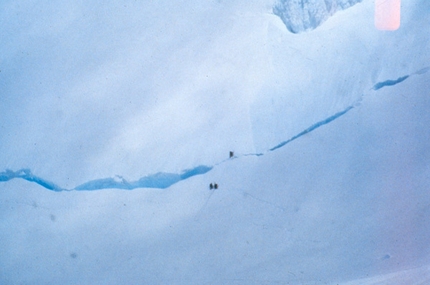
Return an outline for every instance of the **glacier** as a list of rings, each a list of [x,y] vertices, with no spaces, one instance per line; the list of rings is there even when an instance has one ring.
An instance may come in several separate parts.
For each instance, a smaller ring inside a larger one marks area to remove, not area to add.
[[[63,0],[60,6],[47,1],[2,1],[0,15],[4,45],[0,46],[0,230],[0,284],[163,284],[429,284],[430,262],[429,131],[430,51],[428,47],[429,1],[402,1],[402,25],[396,32],[382,32],[374,29],[373,1],[365,0],[350,5],[345,1],[303,1],[303,8],[289,5],[300,2],[263,0],[193,1],[174,3],[164,0],[148,3],[133,1],[92,3]],[[287,10],[300,32],[292,32],[276,9]],[[220,185],[217,190],[209,190],[210,182]]]

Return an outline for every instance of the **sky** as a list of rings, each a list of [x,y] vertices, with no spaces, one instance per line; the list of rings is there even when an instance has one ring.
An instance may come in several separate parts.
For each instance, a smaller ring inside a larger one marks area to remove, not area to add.
[[[279,284],[418,284],[429,281],[430,177],[429,126],[430,54],[428,47],[429,1],[402,1],[402,22],[398,31],[378,31],[374,25],[374,2],[367,0],[327,17],[318,27],[293,34],[273,12],[274,2],[269,0],[237,1],[156,1],[149,4],[136,1],[93,3],[65,1],[55,5],[47,1],[5,1],[0,4],[2,44],[0,48],[0,190],[0,284],[17,284]],[[209,190],[210,182],[220,185],[217,190]]]

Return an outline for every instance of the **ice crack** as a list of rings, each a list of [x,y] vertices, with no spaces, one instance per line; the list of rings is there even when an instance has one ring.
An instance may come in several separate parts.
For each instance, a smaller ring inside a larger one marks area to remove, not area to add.
[[[178,182],[189,178],[198,175],[204,174],[211,170],[214,167],[201,165],[194,168],[186,170],[180,174],[170,173],[165,173],[161,172],[151,175],[143,177],[136,181],[128,181],[123,178],[119,181],[113,178],[98,179],[87,182],[76,187],[72,190],[96,190],[112,188],[119,189],[130,190],[138,188],[152,188],[165,189]]]
[[[402,82],[408,78],[409,78],[409,75],[405,75],[407,76],[399,77],[398,79],[394,80],[388,80],[381,82],[376,83],[373,88],[373,90],[378,90],[384,87],[391,86],[395,85]]]
[[[237,155],[229,159],[226,159],[212,166],[200,165],[190,169],[187,169],[178,174],[161,172],[143,177],[135,181],[128,181],[119,175],[114,178],[109,178],[97,179],[86,182],[71,189],[66,189],[61,187],[50,181],[33,174],[30,169],[21,169],[17,171],[13,171],[8,169],[0,173],[0,182],[6,182],[10,180],[18,178],[35,183],[49,190],[57,192],[66,191],[89,191],[107,189],[117,189],[130,190],[138,188],[152,188],[165,189],[179,182],[194,176],[205,174],[217,166],[230,160],[239,158],[245,156],[261,156],[269,152],[271,152],[283,147],[289,143],[313,131],[318,128],[328,124],[344,115],[356,106],[362,100],[363,96],[353,105],[349,106],[343,110],[314,124],[287,140],[282,142],[262,153],[254,153]],[[430,71],[430,67],[426,67],[410,75],[406,75],[394,80],[386,80],[375,84],[371,90],[377,91],[382,88],[398,84],[406,80],[411,76],[424,74]]]
[[[31,169],[22,169],[17,171],[7,170],[3,172],[0,172],[0,182],[4,182],[8,181],[12,179],[19,178],[32,182],[36,183],[49,190],[50,190],[58,192],[65,190],[54,183],[37,176],[33,175],[30,170]]]
[[[375,91],[385,87],[392,86],[393,86],[402,82],[409,78],[411,76],[417,75],[421,75],[427,73],[429,70],[430,72],[430,67],[426,67],[409,75],[406,75],[398,78],[394,80],[386,80],[375,84],[372,89],[375,90]]]

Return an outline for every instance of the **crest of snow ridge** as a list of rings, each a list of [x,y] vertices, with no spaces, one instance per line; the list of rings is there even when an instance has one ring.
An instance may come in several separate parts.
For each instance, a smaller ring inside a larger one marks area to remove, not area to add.
[[[363,0],[278,0],[273,9],[273,13],[281,18],[288,30],[294,33],[299,33],[305,31],[314,29],[320,25],[337,11],[346,9],[362,1]]]

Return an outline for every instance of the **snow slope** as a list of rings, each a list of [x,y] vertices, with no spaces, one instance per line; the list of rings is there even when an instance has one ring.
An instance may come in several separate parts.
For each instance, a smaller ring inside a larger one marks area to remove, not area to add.
[[[7,44],[1,46],[0,85],[2,89],[0,152],[0,284],[161,284],[385,284],[428,282],[430,204],[429,131],[430,52],[427,47],[428,1],[404,2],[402,27],[394,33],[377,32],[373,27],[372,1],[365,1],[334,15],[313,31],[292,35],[277,16],[272,14],[272,1],[220,1],[168,3],[164,1],[143,5],[132,1],[99,5],[66,2],[57,7],[47,2],[3,1],[1,31]],[[214,192],[207,188],[212,181],[221,186]],[[228,151],[235,150],[236,159],[228,159]]]
[[[204,175],[196,176],[163,190],[126,191],[108,190],[92,192],[51,192],[21,180],[2,183],[2,209],[1,238],[2,242],[1,277],[3,283],[84,284],[150,283],[190,284],[330,284],[394,272],[429,264],[429,220],[430,198],[428,194],[429,176],[429,133],[422,130],[430,122],[429,107],[430,73],[373,92],[364,98],[360,107],[273,152],[263,156],[251,156],[230,160]],[[207,184],[215,180],[220,186],[217,191],[207,190]],[[423,277],[420,270],[414,277],[417,285]],[[356,284],[376,284],[374,279]],[[387,280],[393,280],[393,275],[386,275]]]
[[[417,10],[428,11],[428,3],[420,2],[421,8],[417,4],[409,2],[403,4],[401,29],[394,33],[382,33],[373,27],[373,1],[364,1],[345,11],[339,12],[317,29],[307,33],[293,34],[286,31],[282,24],[276,25],[276,20],[269,27],[271,58],[275,70],[255,97],[250,109],[251,114],[254,144],[258,152],[269,148],[286,139],[294,136],[311,125],[359,103],[362,97],[373,87],[419,72],[429,67],[430,57],[427,38],[421,33],[422,28],[430,25],[428,17]]]
[[[373,285],[396,284],[426,284],[430,282],[430,275],[429,277],[430,271],[429,266],[423,266],[423,267],[407,270],[402,271],[394,273],[362,279],[344,283],[341,285],[357,285],[364,284]]]
[[[110,2],[104,6],[64,1],[64,5],[54,6],[47,2],[33,3],[33,10],[26,1],[4,1],[2,5],[4,23],[0,28],[7,44],[1,46],[1,81],[3,94],[1,109],[3,134],[0,138],[0,169],[16,171],[23,168],[64,188],[71,188],[91,180],[120,175],[132,181],[158,172],[179,173],[183,170],[220,161],[231,148],[244,153],[254,147],[249,125],[248,101],[265,77],[257,78],[269,65],[264,54],[265,24],[261,22],[270,7],[268,3],[235,1],[228,3],[192,1],[174,4],[165,1],[149,4],[127,1],[121,4]]]

